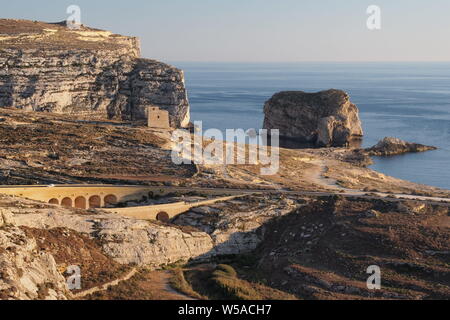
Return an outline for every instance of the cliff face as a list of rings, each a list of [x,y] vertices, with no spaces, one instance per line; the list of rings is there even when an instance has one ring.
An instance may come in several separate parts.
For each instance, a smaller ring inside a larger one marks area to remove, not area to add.
[[[29,237],[19,228],[12,226],[3,226],[0,230],[0,265],[1,269],[0,274],[0,300],[34,300],[38,299],[53,300],[67,300],[69,295],[66,291],[66,283],[64,277],[59,273],[58,268],[54,258],[51,254],[41,251],[34,239]],[[0,219],[0,226],[2,222]]]
[[[33,111],[75,114],[91,119],[102,118],[129,120],[138,120],[145,119],[145,106],[154,105],[169,111],[172,127],[186,127],[189,122],[189,104],[184,83],[184,76],[181,70],[155,60],[141,59],[139,42],[137,38],[115,35],[109,32],[82,27],[78,30],[70,30],[62,24],[50,24],[18,20],[0,20],[0,107],[10,107]]]
[[[266,102],[264,110],[265,114],[264,129],[279,129],[282,137],[294,139],[303,142],[312,143],[318,146],[342,146],[354,139],[362,136],[363,132],[356,105],[350,102],[349,96],[345,92],[338,90],[330,90],[317,93],[307,93],[299,91],[291,92],[281,92],[274,95],[270,100]]]

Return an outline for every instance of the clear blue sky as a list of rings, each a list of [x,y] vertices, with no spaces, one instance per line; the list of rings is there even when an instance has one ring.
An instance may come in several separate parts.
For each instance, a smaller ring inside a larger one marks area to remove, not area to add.
[[[117,33],[141,37],[144,57],[172,61],[385,61],[450,61],[450,0],[444,0],[226,0],[72,0],[41,0],[37,1],[21,0],[2,0],[0,17],[48,21],[66,20],[67,5],[76,4],[82,8],[82,24],[109,30]],[[382,30],[370,32],[366,27],[366,9],[372,3],[382,8]]]

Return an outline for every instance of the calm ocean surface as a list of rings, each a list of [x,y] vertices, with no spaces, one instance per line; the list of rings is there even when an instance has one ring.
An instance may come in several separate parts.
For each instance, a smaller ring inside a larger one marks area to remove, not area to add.
[[[352,101],[359,107],[365,132],[364,146],[371,146],[385,136],[397,137],[408,141],[437,146],[440,150],[417,154],[411,154],[386,158],[376,158],[372,168],[392,176],[412,181],[450,189],[450,63],[184,63],[172,63],[185,71],[186,79],[192,110],[192,120],[202,120],[204,128],[217,128],[223,130],[228,128],[259,129],[263,123],[263,105],[275,92],[287,90],[300,90],[314,92],[331,88],[341,89],[349,93]]]

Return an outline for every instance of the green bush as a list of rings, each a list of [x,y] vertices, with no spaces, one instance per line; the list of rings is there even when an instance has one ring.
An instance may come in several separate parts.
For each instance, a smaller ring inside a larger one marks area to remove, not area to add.
[[[216,267],[216,272],[218,271],[219,275],[221,271],[223,273],[227,276],[233,277],[237,277],[237,273],[233,267],[229,265],[223,264],[221,264]]]

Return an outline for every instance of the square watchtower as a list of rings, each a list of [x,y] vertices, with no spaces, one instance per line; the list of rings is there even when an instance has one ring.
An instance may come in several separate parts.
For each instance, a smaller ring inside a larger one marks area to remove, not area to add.
[[[147,108],[148,116],[148,127],[153,128],[169,129],[170,127],[170,121],[169,112],[165,110],[161,110],[159,107],[151,106]]]

